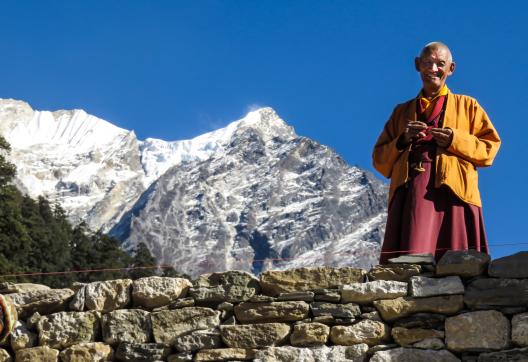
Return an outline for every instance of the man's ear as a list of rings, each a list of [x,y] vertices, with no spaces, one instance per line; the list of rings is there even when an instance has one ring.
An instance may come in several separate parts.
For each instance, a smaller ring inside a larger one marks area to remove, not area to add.
[[[414,63],[415,63],[415,67],[416,71],[418,71],[419,73],[420,69],[420,57],[416,57]]]
[[[449,71],[448,75],[452,75],[454,72],[456,67],[456,63],[455,62],[451,62],[449,69]]]

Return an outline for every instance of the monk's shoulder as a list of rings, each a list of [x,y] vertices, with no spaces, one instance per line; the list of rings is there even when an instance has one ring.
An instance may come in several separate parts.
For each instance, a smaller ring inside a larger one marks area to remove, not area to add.
[[[399,114],[402,112],[406,111],[408,108],[413,106],[414,104],[415,98],[412,98],[404,102],[397,104],[394,108],[393,114]]]
[[[466,95],[462,94],[450,93],[450,96],[454,97],[455,101],[455,105],[456,103],[458,107],[463,107],[467,109],[469,108],[476,107],[480,107],[478,101],[473,97]]]

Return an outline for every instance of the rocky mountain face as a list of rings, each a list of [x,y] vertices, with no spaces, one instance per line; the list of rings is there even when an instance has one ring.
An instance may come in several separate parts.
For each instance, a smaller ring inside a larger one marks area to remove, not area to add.
[[[191,140],[169,142],[155,139],[137,140],[133,132],[121,129],[79,110],[51,112],[34,111],[24,102],[0,99],[0,131],[12,145],[11,160],[19,167],[18,181],[21,188],[33,196],[43,194],[63,205],[74,221],[85,220],[91,228],[108,230],[130,248],[143,241],[162,263],[171,265],[194,276],[205,272],[236,269],[258,272],[272,268],[287,268],[311,265],[354,266],[368,267],[377,261],[386,213],[386,186],[364,170],[349,165],[331,149],[305,137],[299,137],[270,107],[257,110],[222,129],[202,135]]]

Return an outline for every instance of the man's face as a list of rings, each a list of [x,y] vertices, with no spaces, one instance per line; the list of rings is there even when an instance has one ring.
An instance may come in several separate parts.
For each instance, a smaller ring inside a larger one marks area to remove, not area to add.
[[[455,64],[449,60],[449,54],[447,49],[439,48],[426,50],[420,57],[415,59],[415,65],[417,70],[420,74],[423,84],[424,90],[428,93],[432,92],[435,93],[439,91],[444,85],[448,76],[454,73]]]

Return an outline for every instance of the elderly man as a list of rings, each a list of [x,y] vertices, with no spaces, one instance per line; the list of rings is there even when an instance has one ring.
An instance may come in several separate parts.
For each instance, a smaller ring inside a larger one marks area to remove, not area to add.
[[[380,263],[403,254],[413,254],[432,253],[437,259],[448,250],[463,250],[472,249],[489,252],[483,221],[478,183],[477,167],[490,166],[500,146],[500,139],[488,116],[476,100],[468,96],[451,93],[445,84],[447,77],[453,74],[455,66],[450,50],[445,44],[434,42],[425,46],[415,61],[415,66],[420,75],[423,86],[417,97],[396,106],[375,145],[373,153],[374,168],[390,180],[388,216]]]

